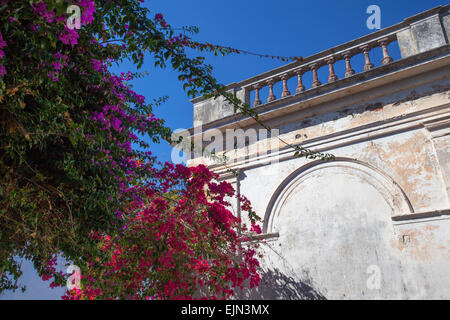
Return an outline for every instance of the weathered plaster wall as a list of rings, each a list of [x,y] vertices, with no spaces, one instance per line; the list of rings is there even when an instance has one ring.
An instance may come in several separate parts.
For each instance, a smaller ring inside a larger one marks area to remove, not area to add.
[[[438,81],[378,98],[370,103],[348,105],[346,109],[327,112],[297,122],[277,119],[282,136],[293,141],[298,134],[307,142],[309,138],[317,145],[325,144],[336,145],[326,150],[337,156],[336,161],[325,163],[290,157],[281,153],[277,155],[279,162],[268,165],[256,165],[247,160],[237,165],[244,170],[240,178],[240,189],[252,202],[256,210],[265,219],[264,232],[271,234],[278,233],[278,237],[269,238],[263,246],[265,283],[257,290],[246,294],[253,298],[401,299],[432,298],[450,298],[450,232],[448,180],[450,96],[447,78]],[[235,153],[252,153],[250,146]]]
[[[266,212],[267,233],[278,233],[279,237],[272,239],[267,243],[272,248],[265,248],[265,267],[284,275],[287,271],[299,283],[305,283],[326,298],[336,299],[347,298],[449,298],[449,287],[450,253],[449,222],[448,217],[444,216],[430,222],[426,219],[418,219],[397,224],[391,217],[411,213],[409,204],[416,205],[407,194],[415,195],[414,191],[402,193],[401,185],[410,186],[413,190],[421,187],[420,174],[433,176],[426,171],[417,175],[413,174],[407,184],[397,183],[386,174],[391,165],[373,166],[363,160],[356,162],[352,160],[357,152],[366,148],[353,146],[336,150],[335,154],[351,156],[330,163],[314,166],[304,171],[302,161],[295,159],[279,164],[278,177],[273,179],[262,173],[262,167],[244,172],[246,176],[241,182],[241,189],[254,205],[257,212]],[[416,200],[417,211],[449,208],[439,180],[436,185],[425,184],[423,188],[435,192],[436,203],[426,197],[425,203],[420,195]],[[381,282],[379,288],[373,289],[367,286],[373,266],[379,269]],[[401,168],[416,167],[413,159],[401,164]],[[363,145],[370,146],[370,142]]]
[[[406,128],[361,141],[347,141],[345,146],[328,150],[338,158],[334,162],[313,164],[304,159],[291,159],[267,166],[256,167],[246,170],[240,180],[241,190],[252,202],[257,212],[265,214],[265,232],[280,234],[265,245],[265,266],[268,280],[274,274],[286,276],[291,286],[304,291],[290,297],[296,298],[321,297],[334,299],[375,298],[401,299],[408,298],[450,298],[450,217],[439,212],[449,212],[448,181],[449,121],[441,124],[439,133],[434,139],[430,127],[410,122]],[[449,104],[447,91],[413,100],[404,99],[392,106],[401,114],[427,106],[427,102],[433,101],[433,108]],[[310,119],[312,124],[308,136],[315,130],[322,132],[338,132],[346,126],[355,127],[349,120],[330,120],[329,114]],[[359,123],[366,123],[384,119],[392,110],[367,110],[351,118]],[[251,297],[274,297],[269,283]],[[375,277],[374,272],[379,273],[381,286],[375,288],[368,283]],[[439,119],[450,117],[449,107],[440,110]],[[422,219],[420,213],[436,213],[436,217],[425,215]],[[417,214],[417,219],[406,220],[402,218]],[[427,118],[433,118],[431,111]]]

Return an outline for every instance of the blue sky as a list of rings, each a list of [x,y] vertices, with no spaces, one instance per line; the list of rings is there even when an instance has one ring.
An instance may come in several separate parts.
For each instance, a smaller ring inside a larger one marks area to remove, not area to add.
[[[174,27],[194,25],[199,27],[200,32],[194,39],[201,42],[208,42],[264,54],[287,56],[307,56],[373,32],[366,27],[366,21],[369,16],[365,11],[369,5],[378,5],[381,10],[381,28],[401,22],[405,18],[440,5],[446,5],[448,1],[430,0],[386,0],[380,1],[352,0],[281,1],[265,0],[229,0],[225,1],[209,0],[174,1],[168,0],[152,0],[144,3],[154,13],[162,13],[168,22]],[[160,96],[169,96],[168,102],[154,110],[157,116],[166,120],[166,125],[174,129],[192,127],[192,105],[177,78],[177,74],[168,69],[154,69],[151,60],[141,68],[151,73],[148,77],[134,81],[135,91],[145,96],[149,101]],[[214,68],[214,75],[221,83],[226,84],[239,81],[282,65],[282,62],[242,55],[231,55],[224,57],[207,56],[207,60]],[[41,281],[33,271],[31,264],[24,262],[24,275],[21,281],[29,288],[24,294],[20,292],[3,294],[0,299],[58,299],[61,295],[61,289],[48,289],[48,284]],[[170,161],[171,148],[165,143],[153,146],[152,152],[163,161]],[[319,77],[326,83],[326,70],[320,70]],[[399,58],[398,49],[392,47],[392,57]],[[358,72],[362,67],[362,63],[354,62],[353,67]],[[372,62],[379,66],[378,56],[373,52]],[[130,68],[125,65],[118,69],[126,72]],[[339,76],[340,66],[336,70]]]

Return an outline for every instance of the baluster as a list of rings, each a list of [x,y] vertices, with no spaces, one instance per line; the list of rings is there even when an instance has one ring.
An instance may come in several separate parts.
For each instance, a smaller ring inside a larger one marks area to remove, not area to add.
[[[275,82],[275,80],[273,79],[269,79],[268,81],[267,79],[267,84],[269,88],[269,95],[267,99],[267,102],[270,102],[276,100],[276,98],[273,92],[273,86]]]
[[[286,97],[291,95],[290,91],[288,89],[287,85],[287,81],[290,77],[289,74],[285,74],[281,76],[282,82],[283,82],[283,86],[282,97]]]
[[[388,38],[384,38],[380,40],[377,42],[381,45],[383,53],[382,65],[385,65],[390,63],[394,61],[393,60],[389,55],[388,51],[387,46],[389,42]]]
[[[369,45],[364,45],[360,47],[360,48],[364,55],[365,61],[364,67],[364,71],[368,71],[374,68],[374,66],[372,62],[370,60],[369,53],[370,49]]]
[[[329,72],[328,83],[338,80],[338,78],[336,74],[335,73],[334,68],[334,64],[335,60],[334,57],[330,57],[325,60],[329,67]]]
[[[318,79],[317,68],[318,70],[318,65],[319,64],[315,63],[311,65],[310,64],[310,68],[313,74],[313,78],[312,87],[313,88],[317,87],[321,85],[321,83]]]
[[[349,77],[355,74],[355,72],[352,68],[351,65],[350,60],[352,56],[352,53],[348,51],[342,54],[346,62],[346,65],[345,78]]]
[[[262,104],[262,101],[260,99],[259,92],[262,86],[260,85],[262,84],[256,84],[254,85],[253,86],[253,87],[255,91],[255,99],[253,103],[254,108],[255,107]]]
[[[305,91],[305,87],[302,82],[302,76],[304,72],[302,68],[300,68],[295,71],[295,72],[298,78],[298,84],[296,88],[296,93],[302,92]]]

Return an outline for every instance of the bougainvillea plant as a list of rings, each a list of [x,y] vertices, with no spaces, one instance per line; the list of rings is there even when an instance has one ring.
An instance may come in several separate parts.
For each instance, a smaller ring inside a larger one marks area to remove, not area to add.
[[[79,266],[83,274],[81,290],[66,293],[68,298],[145,298],[159,299],[195,297],[222,298],[232,295],[234,289],[248,280],[252,286],[258,284],[254,246],[240,233],[240,223],[231,213],[225,198],[233,194],[229,184],[214,182],[214,176],[204,167],[187,168],[180,166],[158,165],[146,141],[168,140],[171,132],[152,112],[153,107],[162,102],[159,98],[148,104],[143,97],[132,90],[129,81],[140,74],[110,72],[110,66],[127,60],[140,67],[149,55],[158,67],[170,66],[179,73],[179,78],[189,96],[227,94],[211,75],[211,68],[202,57],[189,58],[184,51],[188,40],[185,35],[176,35],[161,14],[153,14],[137,0],[0,0],[0,290],[18,288],[17,281],[21,274],[20,259],[29,258],[44,280],[52,280],[51,286],[65,285],[65,274],[55,271],[58,256]],[[69,28],[67,7],[76,4],[81,10],[81,29]],[[249,211],[252,232],[258,232],[254,213],[244,198],[243,209]],[[228,95],[237,109],[241,107],[239,101]]]
[[[189,168],[179,165],[166,164],[162,169],[154,172],[154,179],[158,182],[158,186],[143,186],[146,196],[142,199],[133,203],[123,214],[126,222],[126,231],[112,236],[93,232],[91,237],[99,241],[99,252],[88,260],[89,266],[81,276],[83,285],[68,292],[64,298],[73,299],[117,298],[130,299],[186,299],[197,298],[212,299],[233,297],[236,288],[242,288],[244,284],[252,287],[258,284],[260,280],[257,270],[258,264],[255,254],[256,245],[238,234],[247,231],[236,216],[228,209],[230,204],[226,199],[234,196],[234,190],[228,182],[214,182],[216,176],[203,165]]]

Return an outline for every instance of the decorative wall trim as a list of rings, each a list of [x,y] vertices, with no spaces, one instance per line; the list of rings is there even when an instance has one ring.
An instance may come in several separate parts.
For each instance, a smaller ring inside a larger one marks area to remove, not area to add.
[[[272,196],[266,209],[263,228],[263,233],[273,233],[278,231],[274,229],[274,220],[279,214],[284,201],[295,188],[304,181],[304,178],[314,171],[330,168],[345,168],[354,170],[355,174],[362,174],[368,176],[367,182],[377,189],[391,207],[393,216],[411,215],[414,211],[410,201],[401,187],[388,175],[381,170],[371,165],[355,159],[345,158],[341,157],[331,162],[325,162],[318,160],[305,165],[299,168],[292,173],[281,183]]]
[[[275,233],[263,233],[258,235],[254,234],[255,235],[248,235],[249,241],[257,241],[271,239],[275,239],[279,238],[279,233],[277,232],[273,232]]]
[[[392,118],[376,122],[360,127],[342,131],[312,139],[301,144],[303,147],[315,150],[321,152],[329,152],[333,149],[374,139],[398,133],[419,129],[426,127],[428,129],[426,123],[433,123],[438,122],[449,117],[450,109],[450,104],[445,104],[440,106],[402,116],[403,117]],[[227,169],[220,164],[208,166],[213,170],[220,175],[225,174],[226,170],[239,168],[242,170],[247,170],[258,167],[272,164],[277,157],[278,162],[289,160],[294,158],[292,148],[288,147],[282,147],[278,152],[268,153],[263,156],[256,157],[252,155],[248,155],[248,159],[240,161],[227,163]],[[285,139],[287,138],[287,134],[279,136]]]
[[[423,212],[419,212],[405,215],[393,216],[392,219],[394,221],[394,225],[397,225],[415,223],[427,222],[433,220],[450,219],[450,209],[445,209],[443,210],[438,210]]]

